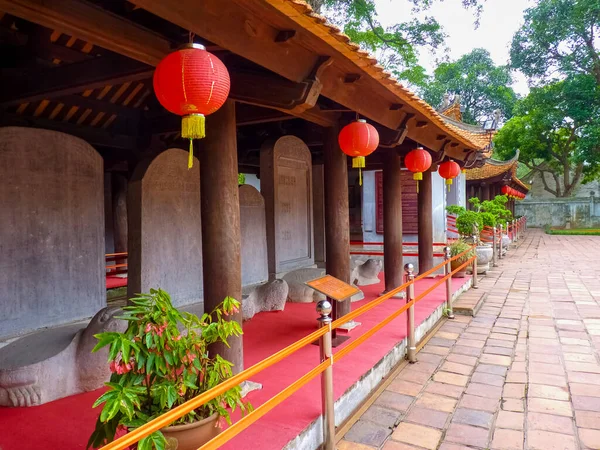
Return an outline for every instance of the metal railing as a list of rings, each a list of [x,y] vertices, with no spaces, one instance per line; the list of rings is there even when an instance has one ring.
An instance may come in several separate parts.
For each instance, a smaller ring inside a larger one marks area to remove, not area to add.
[[[100,450],[123,450],[156,431],[166,427],[187,414],[227,391],[286,358],[302,348],[309,345],[318,339],[320,344],[320,363],[306,374],[226,429],[207,443],[198,450],[216,449],[230,440],[292,395],[314,378],[321,374],[321,392],[324,421],[323,432],[323,449],[333,450],[335,438],[335,419],[333,385],[333,365],[407,310],[407,357],[410,362],[416,362],[416,347],[414,313],[414,305],[424,298],[444,283],[446,284],[445,309],[450,312],[447,317],[452,317],[452,300],[451,277],[469,265],[473,264],[473,286],[477,286],[477,257],[473,256],[452,271],[450,263],[463,257],[473,250],[474,246],[451,258],[450,249],[446,246],[444,253],[447,259],[431,269],[415,277],[412,263],[405,266],[406,282],[400,286],[334,321],[330,318],[331,306],[328,300],[320,301],[317,306],[319,328],[315,331],[220,384],[106,445]],[[356,338],[334,354],[332,348],[332,331],[376,307],[406,289],[406,303],[372,328]],[[446,274],[423,292],[415,296],[414,288],[415,282],[432,274],[443,267]]]

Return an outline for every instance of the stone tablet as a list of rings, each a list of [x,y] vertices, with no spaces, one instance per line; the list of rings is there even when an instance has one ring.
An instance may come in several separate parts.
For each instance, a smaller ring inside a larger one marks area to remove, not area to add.
[[[196,159],[192,169],[187,168],[188,152],[180,149],[168,149],[150,161],[141,162],[135,170],[128,191],[128,246],[129,250],[128,267],[128,296],[132,297],[135,293],[147,292],[152,288],[161,288],[169,293],[174,305],[179,306],[200,302],[203,297],[203,286],[199,163]]]
[[[32,128],[6,127],[0,129],[0,204],[2,208],[0,221],[0,338],[40,328],[62,324],[92,316],[106,304],[104,257],[105,246],[104,217],[103,160],[96,150],[81,139],[63,133]]]
[[[284,136],[273,142],[266,143],[261,150],[260,170],[261,174],[261,192],[265,199],[267,226],[268,260],[270,276],[314,264],[313,237],[312,178],[311,154],[305,143],[295,136]]]
[[[266,230],[265,207],[264,199],[258,190],[250,185],[243,185],[239,187],[240,209],[241,245],[242,286],[246,286],[264,282],[268,280],[267,250]]]

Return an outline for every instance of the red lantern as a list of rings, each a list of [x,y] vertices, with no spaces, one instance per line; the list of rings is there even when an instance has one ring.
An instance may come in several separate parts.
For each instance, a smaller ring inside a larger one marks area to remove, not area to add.
[[[457,177],[460,173],[460,166],[454,161],[447,161],[439,165],[438,171],[440,176],[446,179],[446,183],[448,186],[448,191],[450,188],[451,183],[452,185],[452,180]]]
[[[205,135],[205,116],[213,113],[221,107],[228,97],[230,86],[229,74],[225,66],[217,57],[206,51],[202,45],[191,43],[165,57],[156,68],[153,79],[154,90],[161,105],[170,112],[182,116],[182,137],[190,140],[190,150],[188,162],[188,169],[193,166],[193,139],[202,139]]]
[[[510,187],[505,185],[506,186],[502,186],[501,191],[502,194],[508,196],[510,191]]]
[[[423,179],[423,173],[431,167],[432,162],[432,158],[430,153],[421,147],[420,147],[411,151],[405,156],[404,160],[404,164],[409,171],[413,172],[413,179],[417,181],[417,193],[419,189],[418,182]]]
[[[360,119],[345,126],[340,132],[338,137],[338,141],[340,148],[344,153],[352,158],[352,168],[359,168],[359,182],[362,186],[362,170],[365,166],[365,157],[372,153],[379,146],[379,136],[377,130],[363,119]]]

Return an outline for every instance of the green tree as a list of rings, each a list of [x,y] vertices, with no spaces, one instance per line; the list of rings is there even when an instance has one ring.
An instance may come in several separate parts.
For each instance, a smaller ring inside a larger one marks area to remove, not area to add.
[[[418,49],[422,48],[435,51],[443,47],[445,36],[441,26],[433,17],[427,17],[401,22],[385,27],[380,23],[376,9],[375,0],[307,0],[315,11],[326,16],[328,20],[341,28],[352,40],[363,48],[377,55],[379,62],[396,77],[418,86],[424,85],[428,79],[424,69],[418,63]],[[426,11],[434,2],[443,0],[411,0],[413,11]],[[463,6],[475,10],[478,16],[481,10],[481,5],[484,0],[462,0]]]
[[[598,177],[600,164],[600,88],[592,75],[572,75],[561,81],[537,88],[533,88],[528,96],[515,106],[515,115],[500,130],[494,140],[496,153],[502,157],[511,157],[518,148],[520,152],[519,160],[531,170],[540,174],[545,190],[558,197],[568,197],[572,195],[575,188],[580,181],[589,181]]]
[[[441,63],[435,70],[433,80],[422,88],[423,98],[432,105],[436,106],[441,104],[445,93],[461,96],[461,105],[464,109],[462,116],[465,122],[475,124],[492,115],[494,110],[500,110],[503,119],[510,118],[517,97],[514,91],[510,86],[513,81],[508,67],[495,65],[488,51],[484,49],[475,49],[453,62]]]
[[[511,64],[529,77],[549,80],[558,76],[585,74],[593,76],[600,85],[600,61],[599,52],[600,42],[597,38],[600,34],[600,2],[596,0],[540,0],[536,6],[526,10],[523,25],[513,38],[511,49]]]

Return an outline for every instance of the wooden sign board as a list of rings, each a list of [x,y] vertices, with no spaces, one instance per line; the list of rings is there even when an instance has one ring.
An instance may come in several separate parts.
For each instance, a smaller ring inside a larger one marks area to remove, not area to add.
[[[324,276],[304,283],[308,286],[334,300],[339,301],[343,301],[360,292],[358,288],[342,281],[329,275]]]

